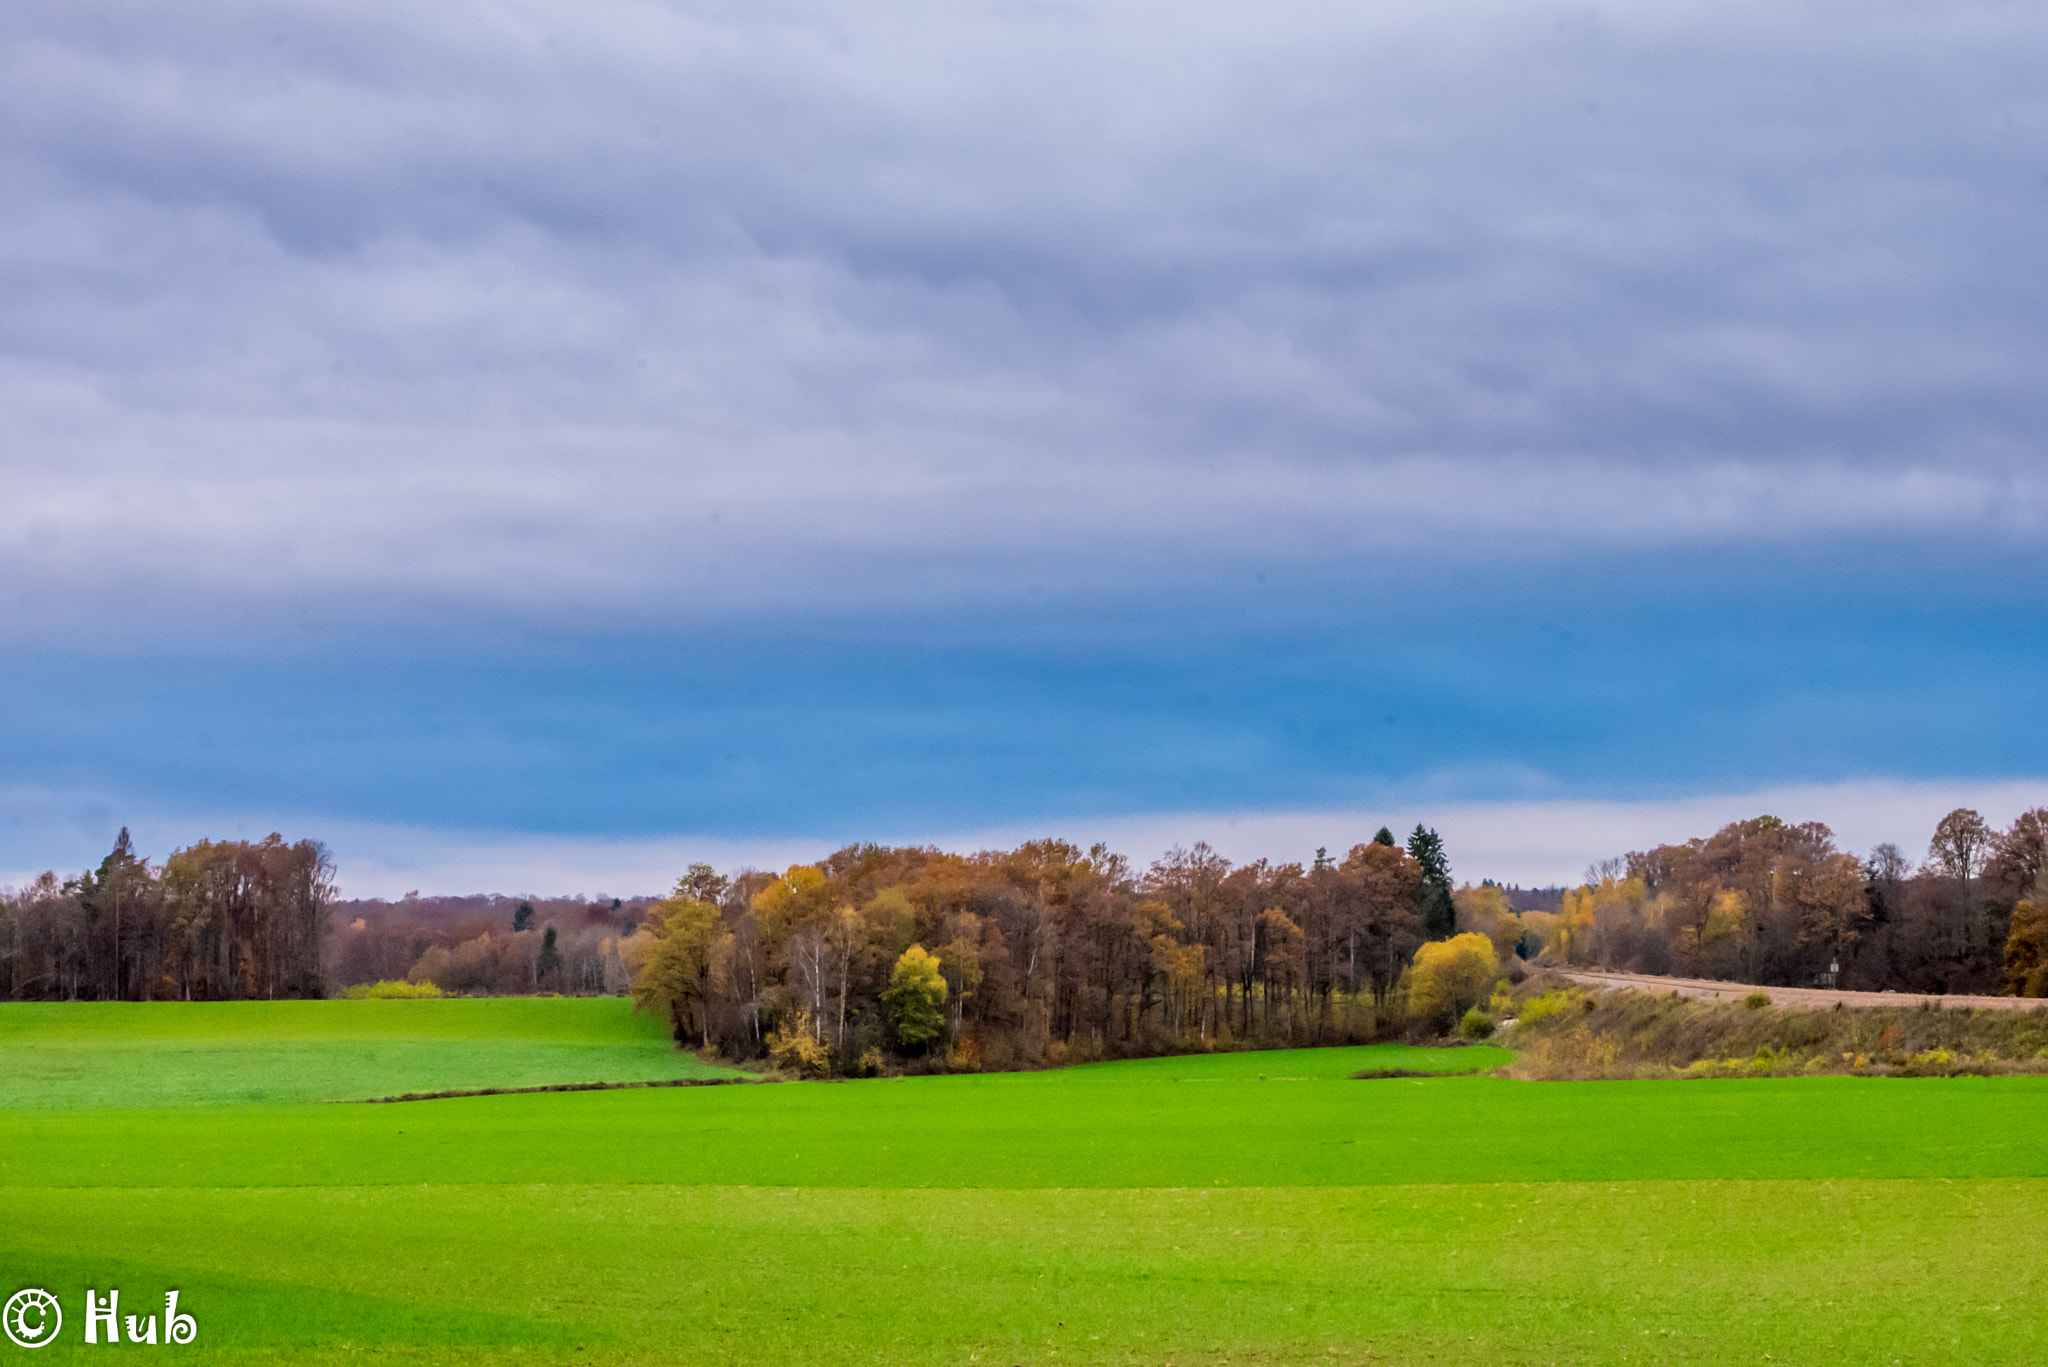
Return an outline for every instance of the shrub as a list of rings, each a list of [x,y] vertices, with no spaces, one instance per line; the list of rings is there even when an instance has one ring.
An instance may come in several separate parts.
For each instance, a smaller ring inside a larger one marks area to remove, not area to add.
[[[1759,1010],[1771,1006],[1771,1000],[1768,994],[1763,992],[1753,992],[1746,997],[1743,1003],[1744,1007],[1750,1010]]]
[[[1746,1064],[1747,1071],[1753,1075],[1769,1075],[1789,1063],[1792,1057],[1790,1051],[1782,1048],[1776,1049],[1766,1045],[1759,1047],[1755,1054]]]
[[[356,1000],[371,999],[438,999],[444,995],[441,989],[430,981],[415,982],[402,980],[388,980],[370,984],[360,984],[344,989],[343,998]]]
[[[1536,1025],[1573,1007],[1583,1011],[1590,1011],[1594,1004],[1590,996],[1570,987],[1550,991],[1523,1003],[1517,1017],[1518,1025]]]
[[[1705,1058],[1693,1061],[1684,1069],[1688,1075],[1699,1077],[1761,1077],[1783,1073],[1802,1066],[1790,1049],[1760,1046],[1751,1058]],[[1816,1058],[1804,1066],[1810,1073],[1816,1064],[1824,1064],[1824,1060]]]
[[[822,1076],[828,1067],[828,1054],[822,1042],[813,1036],[811,1013],[806,1010],[799,1010],[786,1017],[770,1035],[767,1042],[770,1056],[779,1068],[805,1076]]]
[[[1912,1073],[1930,1075],[1945,1075],[1951,1070],[1955,1062],[1955,1056],[1950,1050],[1934,1047],[1912,1055],[1907,1062],[1907,1070]]]
[[[1630,1074],[1633,1069],[1620,1063],[1621,1045],[1619,1040],[1587,1030],[1583,1024],[1574,1024],[1553,1035],[1538,1038],[1529,1045],[1518,1066],[1521,1075],[1551,1078],[1597,1079]]]
[[[408,973],[408,981],[415,983],[431,983],[438,984],[443,975],[447,973],[450,963],[449,951],[441,945],[430,945],[420,956]]]
[[[1459,1029],[1460,1036],[1470,1039],[1484,1039],[1490,1037],[1495,1031],[1495,1023],[1492,1017],[1475,1005],[1466,1011],[1460,1022]]]

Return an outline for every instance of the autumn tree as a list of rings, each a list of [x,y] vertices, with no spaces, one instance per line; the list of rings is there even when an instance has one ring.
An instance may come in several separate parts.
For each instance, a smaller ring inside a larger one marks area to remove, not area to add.
[[[165,973],[183,998],[245,998],[322,995],[321,956],[333,894],[333,866],[323,845],[307,839],[289,845],[274,832],[260,842],[203,842],[175,852],[165,862],[162,879],[170,956]]]
[[[1837,962],[1862,935],[1872,919],[1862,867],[1852,854],[1834,853],[1803,862],[1788,872],[1785,892],[1798,910],[1802,942],[1825,948],[1830,963]]]
[[[159,918],[160,891],[156,872],[135,852],[128,828],[122,827],[113,848],[94,873],[82,880],[81,891],[85,908],[104,944],[97,958],[104,965],[102,994],[119,1000],[150,997],[161,954]]]
[[[2048,808],[2036,808],[2022,813],[2007,830],[1993,836],[1982,878],[1982,889],[1989,934],[1993,942],[2002,942],[2008,935],[2018,901],[2033,899],[2034,890],[2048,869]]]
[[[830,1014],[826,1003],[833,977],[832,928],[848,894],[843,881],[817,866],[794,866],[752,898],[752,907],[760,928],[761,943],[767,963],[791,1002],[806,1010],[815,1036],[822,1038]]]
[[[1863,866],[1867,896],[1873,922],[1889,922],[1903,906],[1903,888],[1912,871],[1911,862],[1896,843],[1884,842],[1873,847]]]
[[[2033,879],[2025,894],[2016,902],[2010,917],[2010,926],[2003,957],[2003,989],[2007,994],[2029,997],[2048,997],[2048,861],[2036,855],[2032,861]],[[2006,838],[1999,857],[2009,859],[2011,846],[2022,843],[2034,844],[2043,830],[2042,818],[2048,817],[2048,811],[2036,809],[2023,815]]]
[[[1445,940],[1426,942],[1417,949],[1406,979],[1408,1010],[1411,1016],[1429,1023],[1441,1032],[1452,1028],[1463,1013],[1485,999],[1498,974],[1498,961],[1492,941],[1484,935],[1468,931]]]
[[[1256,934],[1268,1028],[1273,1025],[1276,1001],[1288,1012],[1290,1030],[1297,991],[1307,976],[1306,942],[1302,928],[1283,910],[1271,907],[1257,917]]]
[[[678,893],[715,906],[722,904],[731,889],[731,880],[718,875],[711,865],[699,862],[689,865],[683,877],[677,882]]]
[[[823,927],[825,947],[829,955],[832,974],[836,980],[837,998],[835,1045],[843,1047],[846,1039],[848,1005],[853,986],[854,967],[869,942],[868,920],[852,906],[840,906],[830,914]]]
[[[635,1010],[658,1010],[667,1018],[674,1039],[684,1042],[700,1015],[698,1008],[705,1000],[711,972],[714,944],[720,930],[719,912],[714,906],[680,893],[658,904],[648,918],[654,940],[631,987]],[[698,1030],[700,1041],[709,1047],[708,1019]]]
[[[829,1067],[829,1057],[824,1045],[818,1039],[808,1012],[800,1008],[788,1015],[768,1037],[767,1044],[769,1056],[778,1067],[803,1076],[815,1077],[824,1075]]]
[[[1513,910],[1503,889],[1490,883],[1460,888],[1453,897],[1457,931],[1484,934],[1491,940],[1499,957],[1505,959],[1517,952],[1524,934],[1520,916]]]
[[[1339,871],[1348,875],[1345,910],[1360,941],[1360,961],[1365,965],[1375,1004],[1382,1004],[1398,979],[1404,962],[1422,937],[1417,906],[1423,871],[1418,861],[1392,843],[1391,834],[1382,828],[1384,839],[1353,847]]]
[[[1984,872],[1985,883],[1995,885],[2002,896],[2016,900],[2031,896],[2043,873],[2048,871],[2048,808],[2036,808],[2021,814],[2009,829],[1992,837]]]
[[[1957,920],[1958,948],[1967,948],[1983,929],[1979,912],[1976,878],[1991,844],[1991,832],[1979,813],[1969,808],[1958,808],[1943,817],[1937,825],[1929,846],[1929,858],[1954,884],[1958,892],[1960,904]]]
[[[2003,957],[2003,990],[2008,995],[2033,998],[2048,997],[2048,888],[2038,888],[2034,894],[2016,904]]]
[[[948,991],[939,960],[914,943],[896,961],[882,1002],[898,1042],[913,1050],[923,1050],[942,1035],[945,1025],[944,1007]]]
[[[1973,881],[1991,842],[1991,834],[1981,815],[1972,809],[1959,808],[1944,816],[1937,825],[1929,846],[1929,857],[1951,878],[1961,884]]]

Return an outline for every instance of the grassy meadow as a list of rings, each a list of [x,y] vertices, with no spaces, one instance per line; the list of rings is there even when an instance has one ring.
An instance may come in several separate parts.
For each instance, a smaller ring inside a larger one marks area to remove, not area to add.
[[[1713,1081],[1537,1083],[1458,1073],[1503,1063],[1505,1051],[1380,1046],[1145,1060],[1033,1074],[473,1097],[373,1106],[238,1097],[165,1106],[116,1087],[95,1105],[43,1080],[33,1105],[13,1093],[16,1061],[42,1049],[40,1030],[75,1048],[93,1008],[34,1007],[59,1025],[8,1018],[0,1131],[0,1286],[47,1285],[79,1316],[85,1287],[121,1286],[126,1310],[149,1310],[174,1286],[202,1329],[190,1356],[218,1361],[1075,1363],[2032,1362],[2048,1359],[2048,1275],[2037,1254],[2048,1203],[2048,1079],[1797,1078]],[[508,1006],[528,1049],[549,1039],[552,1012],[569,1047],[640,1049],[579,1036],[609,1027],[587,1001],[309,1004],[315,1008]],[[486,1016],[414,1017],[447,1035],[377,1038],[463,1051]],[[346,1054],[363,1043],[313,1013],[279,1032],[329,1030],[300,1046]],[[39,1362],[87,1353],[72,1322]],[[1353,1072],[1391,1067],[1441,1076],[1353,1081]],[[368,1095],[422,1089],[366,1076]],[[209,1043],[197,1016],[183,1047]],[[671,1071],[695,1061],[657,1047]]]
[[[493,998],[485,999],[173,1003],[0,1003],[0,1110],[144,1107],[352,1100],[409,1093],[583,1082],[653,1081],[727,1074],[671,1047],[665,1025],[619,998]]]

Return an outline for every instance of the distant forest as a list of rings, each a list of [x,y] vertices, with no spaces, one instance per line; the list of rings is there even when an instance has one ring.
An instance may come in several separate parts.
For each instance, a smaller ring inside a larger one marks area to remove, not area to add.
[[[1880,844],[1863,859],[1837,848],[1830,828],[1820,823],[1789,824],[1769,815],[1731,824],[1707,837],[1611,859],[1589,870],[1585,884],[1565,895],[1555,918],[1540,918],[1544,957],[1566,963],[1785,986],[1831,985],[1847,989],[1941,994],[2048,995],[2038,967],[2043,953],[2044,846],[2048,846],[2048,807],[2025,812],[2006,831],[1993,831],[1975,810],[1959,809],[1940,819],[1919,862],[1894,844]]]
[[[13,999],[112,1000],[209,1000],[316,996],[325,992],[322,953],[333,895],[333,867],[324,847],[310,839],[288,844],[276,833],[259,842],[201,841],[154,866],[136,852],[125,828],[99,867],[63,881],[51,872],[0,900],[0,981]]]
[[[554,992],[570,995],[625,994],[630,984],[619,950],[644,923],[657,897],[580,899],[487,895],[421,897],[416,891],[395,902],[375,899],[337,902],[329,921],[334,928],[327,950],[328,977],[335,990],[382,982],[406,981],[432,985],[449,994],[502,995]]]
[[[783,873],[691,866],[667,898],[578,900],[483,896],[337,902],[327,853],[314,841],[202,842],[151,865],[123,834],[101,867],[64,881],[51,873],[0,900],[0,983],[12,999],[221,999],[363,992],[626,994],[664,1014],[679,1038],[740,1058],[768,1056],[801,1071],[852,1074],[896,1064],[999,1067],[1246,1043],[1329,1043],[1450,1027],[1524,961],[1682,974],[1777,985],[2048,995],[2047,808],[2028,812],[2002,833],[1965,808],[1943,817],[1921,862],[1886,844],[1862,858],[1838,849],[1827,826],[1762,817],[1595,865],[1578,888],[1534,890],[1454,882],[1441,839],[1420,825],[1401,843],[1388,830],[1336,857],[1322,850],[1308,863],[1232,863],[1200,843],[1140,866],[1107,849],[1047,840],[967,856],[918,847],[853,846]]]

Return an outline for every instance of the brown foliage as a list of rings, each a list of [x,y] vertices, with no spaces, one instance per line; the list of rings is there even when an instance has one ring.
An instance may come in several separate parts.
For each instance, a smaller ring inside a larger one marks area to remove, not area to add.
[[[1822,823],[1789,824],[1769,815],[1729,824],[1707,837],[1635,853],[1590,873],[1587,885],[1567,892],[1543,954],[1550,961],[1777,985],[1820,985],[1936,993],[1994,992],[2007,976],[2003,959],[2016,903],[2041,875],[2048,808],[2027,812],[2006,832],[1993,834],[1974,810],[1958,809],[1941,819],[1930,841],[1930,862],[1916,870],[1895,846],[1881,844],[1864,861],[1836,848],[1832,832]]]
[[[1105,848],[1042,840],[967,856],[914,847],[852,846],[777,876],[743,873],[713,885],[708,870],[692,886],[715,903],[720,925],[703,1005],[709,1039],[729,1054],[759,1057],[773,1037],[787,1053],[798,1021],[837,1074],[865,1073],[894,1039],[882,1003],[892,968],[911,944],[928,947],[946,984],[944,1037],[902,1065],[921,1068],[1033,1066],[1049,1062],[1261,1043],[1335,1042],[1376,1037],[1381,1022],[1369,999],[1391,987],[1418,941],[1414,899],[1421,874],[1413,859],[1391,846],[1360,847],[1344,866],[1232,865],[1204,845],[1172,850],[1142,871]]]
[[[288,844],[277,833],[258,841],[205,841],[172,853],[162,866],[153,865],[134,851],[126,829],[99,868],[61,882],[50,872],[0,906],[0,986],[15,999],[231,999],[318,996],[323,989],[321,957],[332,893],[332,868],[324,848],[310,839]]]

